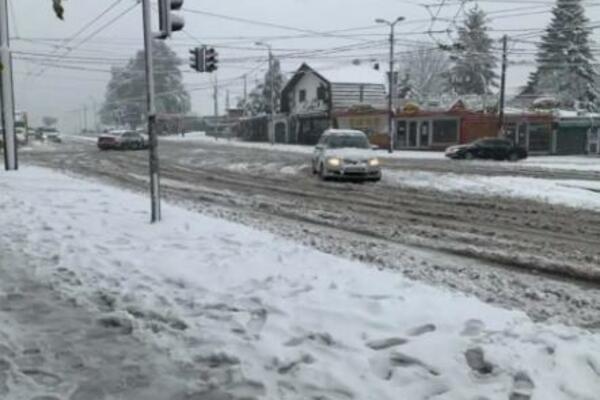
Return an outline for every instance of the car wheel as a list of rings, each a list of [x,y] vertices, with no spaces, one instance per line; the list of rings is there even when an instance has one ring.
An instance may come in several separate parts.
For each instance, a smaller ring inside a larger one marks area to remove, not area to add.
[[[512,152],[508,155],[507,159],[512,162],[518,161],[519,160],[519,156],[516,152]]]
[[[322,180],[326,180],[325,172],[323,163],[322,165],[321,163],[319,169],[318,174],[320,179]]]
[[[475,157],[473,153],[471,152],[466,152],[464,158],[467,160],[473,160]]]

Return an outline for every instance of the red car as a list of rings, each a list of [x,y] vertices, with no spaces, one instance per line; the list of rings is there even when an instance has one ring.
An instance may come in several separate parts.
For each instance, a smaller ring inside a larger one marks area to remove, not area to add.
[[[136,132],[129,131],[121,134],[103,134],[98,137],[97,145],[100,150],[137,150],[147,148],[147,142],[143,136]]]

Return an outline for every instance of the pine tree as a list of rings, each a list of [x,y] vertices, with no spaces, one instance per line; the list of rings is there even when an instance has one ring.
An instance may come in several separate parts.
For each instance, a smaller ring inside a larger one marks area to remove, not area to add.
[[[463,26],[458,29],[458,45],[453,50],[450,58],[453,64],[449,76],[451,86],[457,94],[481,94],[488,93],[491,87],[497,87],[496,80],[498,76],[495,71],[497,61],[492,49],[493,42],[487,33],[486,18],[485,12],[476,6],[467,12]]]
[[[563,103],[570,103],[574,101],[579,101],[588,105],[599,101],[597,87],[598,73],[593,67],[594,57],[590,49],[589,37],[591,32],[587,25],[589,21],[585,16],[584,9],[580,0],[558,0],[552,12],[553,17],[538,47],[537,61],[537,69],[530,77],[529,82],[521,94],[536,95],[551,95],[556,97]]]
[[[111,125],[128,125],[132,128],[139,126],[145,118],[146,106],[146,98],[145,63],[143,51],[139,51],[124,67],[112,67],[111,72],[111,78],[107,86],[105,100],[100,112],[102,122]],[[181,72],[179,68],[181,61],[173,51],[162,41],[155,41],[153,45],[153,56],[155,68],[154,76],[156,95],[155,100],[158,113],[187,113],[190,109],[190,97],[183,85]]]

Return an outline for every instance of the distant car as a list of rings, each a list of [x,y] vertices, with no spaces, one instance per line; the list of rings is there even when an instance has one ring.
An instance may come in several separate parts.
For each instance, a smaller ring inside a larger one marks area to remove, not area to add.
[[[16,140],[18,145],[26,145],[28,142],[27,132],[25,128],[20,127],[16,127],[18,128],[15,128],[15,134]]]
[[[329,129],[324,132],[315,149],[312,158],[312,170],[314,174],[318,174],[321,179],[340,179],[380,181],[382,174],[379,160],[373,153],[373,149],[365,133],[355,130]]]
[[[47,140],[51,142],[57,143],[61,143],[62,141],[61,136],[59,132],[56,128],[50,128],[42,127],[44,128],[39,128],[36,133],[35,138],[38,140],[46,141]]]
[[[115,133],[103,134],[98,137],[97,146],[102,150],[138,150],[147,148],[148,144],[144,136],[139,133],[132,131],[126,131],[122,133]]]
[[[522,147],[514,145],[511,141],[505,139],[495,138],[480,139],[468,144],[463,145],[451,146],[446,149],[445,156],[452,159],[483,159],[504,160],[517,161],[528,157],[527,150]]]

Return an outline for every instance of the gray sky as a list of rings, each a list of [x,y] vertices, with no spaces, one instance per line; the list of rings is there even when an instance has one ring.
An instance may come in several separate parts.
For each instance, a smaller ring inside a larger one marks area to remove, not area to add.
[[[220,109],[225,108],[225,93],[229,89],[232,106],[243,91],[243,74],[248,75],[249,90],[265,71],[267,62],[266,49],[253,45],[258,39],[270,43],[281,58],[283,71],[291,72],[305,60],[318,68],[334,68],[346,66],[355,58],[376,59],[383,63],[387,62],[387,27],[375,24],[374,18],[393,19],[400,15],[407,18],[397,26],[397,58],[401,60],[402,52],[409,51],[420,45],[435,47],[437,42],[450,43],[450,36],[445,33],[427,34],[431,31],[455,30],[455,22],[460,24],[463,6],[456,0],[185,0],[183,15],[186,21],[185,33],[179,31],[168,43],[187,64],[188,49],[200,43],[213,44],[217,49],[221,59],[217,78],[220,86]],[[36,125],[45,114],[59,117],[63,130],[71,130],[81,125],[83,106],[88,107],[88,125],[93,123],[92,108],[102,102],[110,66],[124,64],[142,45],[141,5],[136,6],[109,26],[102,28],[135,4],[136,0],[122,0],[111,10],[95,22],[90,23],[117,0],[65,0],[65,21],[59,21],[52,13],[49,0],[9,0],[12,42],[14,57],[17,108],[27,111]],[[511,60],[525,65],[510,65],[508,73],[508,90],[513,91],[524,83],[533,66],[535,43],[549,21],[554,2],[550,0],[481,0],[477,3],[488,13],[492,38],[499,39],[504,33],[527,42],[511,43]],[[199,114],[212,113],[212,91],[210,87],[214,75],[193,73],[187,65],[183,66],[185,82],[192,95],[192,110]],[[600,23],[600,0],[585,0],[587,16],[593,23]],[[595,29],[592,37],[600,43],[600,29]],[[464,7],[469,8],[476,4],[470,0]],[[600,53],[595,46],[596,57],[600,59]]]

